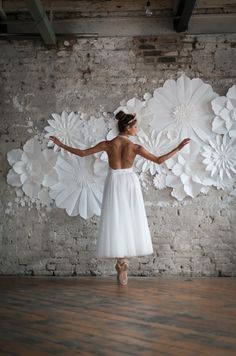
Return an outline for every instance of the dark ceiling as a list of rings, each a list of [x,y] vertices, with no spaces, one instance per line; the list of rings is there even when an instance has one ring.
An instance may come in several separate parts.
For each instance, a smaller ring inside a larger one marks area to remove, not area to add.
[[[226,33],[236,33],[236,0],[150,0],[150,5],[147,1],[141,0],[114,0],[66,1],[59,0],[55,1],[49,0],[27,0],[23,1],[19,0],[2,0],[0,3],[0,38],[24,38],[41,36],[46,44],[53,45],[59,37],[83,37],[114,36],[118,37],[125,36],[130,36],[163,35],[176,33],[199,34]]]

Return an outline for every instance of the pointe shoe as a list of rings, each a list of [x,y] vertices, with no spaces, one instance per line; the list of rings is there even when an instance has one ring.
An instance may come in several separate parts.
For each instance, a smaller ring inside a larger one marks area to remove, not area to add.
[[[118,273],[117,278],[118,282],[122,285],[127,285],[128,281],[128,277],[127,272],[128,272],[129,264],[128,260],[126,260],[122,262],[117,261],[115,267]]]
[[[121,262],[117,261],[115,267],[115,268],[117,272],[117,281],[119,284],[119,275],[121,270],[120,263]]]

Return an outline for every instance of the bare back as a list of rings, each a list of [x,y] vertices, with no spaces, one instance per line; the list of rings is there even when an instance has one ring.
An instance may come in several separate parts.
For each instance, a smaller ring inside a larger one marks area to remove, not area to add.
[[[137,145],[130,141],[128,138],[124,137],[120,137],[116,136],[113,140],[109,141],[109,143],[107,151],[108,156],[109,166],[114,169],[121,169],[128,168],[132,167],[135,157],[137,154],[138,149]]]

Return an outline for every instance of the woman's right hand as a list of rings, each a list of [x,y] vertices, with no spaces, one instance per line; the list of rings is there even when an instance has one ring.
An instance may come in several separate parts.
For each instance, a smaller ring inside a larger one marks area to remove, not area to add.
[[[190,138],[186,138],[178,145],[177,149],[180,150],[187,144],[190,142]]]

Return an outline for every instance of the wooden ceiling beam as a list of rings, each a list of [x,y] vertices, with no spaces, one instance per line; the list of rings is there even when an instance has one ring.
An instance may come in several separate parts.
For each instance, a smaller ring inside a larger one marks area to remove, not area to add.
[[[194,8],[196,0],[180,0],[178,4],[175,19],[173,20],[174,26],[174,28],[176,32],[184,32],[188,30],[188,25]]]
[[[36,26],[39,32],[45,43],[45,44],[50,45],[55,45],[56,43],[56,37],[54,31],[50,22],[44,10],[41,0],[26,0],[27,7],[31,14],[36,24]]]
[[[0,19],[4,20],[8,19],[7,18],[6,14],[3,8],[2,0],[0,0]]]
[[[107,0],[93,1],[95,0],[42,0],[45,11],[49,11],[51,8],[53,11],[64,12],[93,12],[97,13],[104,12],[123,12],[125,11],[130,12],[141,11],[145,12],[145,6],[147,1],[145,0]],[[28,11],[24,0],[4,0],[4,6],[7,12],[21,12]],[[172,9],[173,0],[153,0],[151,3],[153,11]]]

